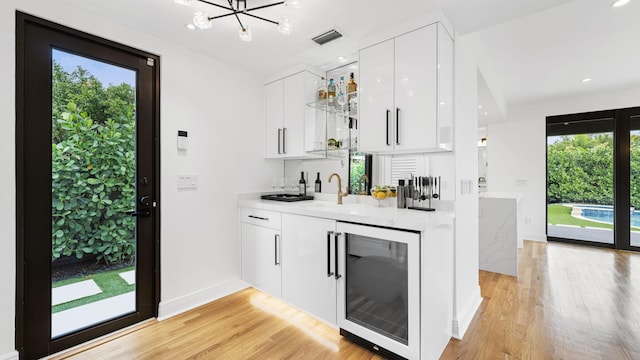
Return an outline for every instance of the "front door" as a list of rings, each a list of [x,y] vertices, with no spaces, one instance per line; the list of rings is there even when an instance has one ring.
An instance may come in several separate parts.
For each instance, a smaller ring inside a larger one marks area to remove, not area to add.
[[[17,125],[17,310],[16,330],[17,347],[24,359],[39,358],[155,316],[158,302],[158,193],[159,57],[17,12]]]

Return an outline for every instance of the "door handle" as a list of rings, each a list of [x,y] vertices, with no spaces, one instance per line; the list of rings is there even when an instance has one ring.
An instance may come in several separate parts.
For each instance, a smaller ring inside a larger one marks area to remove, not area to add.
[[[274,265],[276,266],[280,265],[278,257],[278,244],[279,236],[277,233],[274,238],[274,256],[275,260]]]
[[[284,154],[288,153],[286,151],[286,132],[287,128],[283,128],[282,131],[282,153]]]
[[[339,233],[335,233],[334,237],[335,243],[335,276],[334,276],[336,280],[342,277],[343,276],[339,274],[339,263],[338,254],[339,252],[338,239],[341,234],[341,233],[337,232]]]
[[[151,215],[150,209],[142,209],[139,211],[134,210],[130,211],[128,211],[124,214],[136,217],[141,216],[147,216]]]
[[[330,260],[331,254],[330,248],[331,246],[331,235],[335,232],[331,231],[327,231],[327,276],[330,277],[334,275],[334,274],[331,270],[331,258]]]
[[[399,132],[400,134],[399,125],[399,116],[400,110],[398,106],[396,109],[396,145],[400,145],[399,138]]]
[[[388,108],[386,111],[386,145],[389,146],[391,145],[389,139],[389,121],[390,111]]]
[[[281,147],[281,143],[282,129],[280,128],[278,128],[278,154],[282,154]]]

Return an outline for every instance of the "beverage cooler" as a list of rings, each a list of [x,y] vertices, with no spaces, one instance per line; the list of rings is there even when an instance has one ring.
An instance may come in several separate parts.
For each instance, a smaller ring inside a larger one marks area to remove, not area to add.
[[[341,333],[344,337],[389,359],[418,359],[420,355],[420,234],[416,232],[404,231],[372,226],[338,222],[336,232],[335,254],[335,267],[332,271],[338,279],[338,324]]]

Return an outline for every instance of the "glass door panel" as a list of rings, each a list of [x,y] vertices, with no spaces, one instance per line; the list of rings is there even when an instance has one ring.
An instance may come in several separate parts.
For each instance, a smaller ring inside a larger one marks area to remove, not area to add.
[[[407,244],[350,234],[347,237],[346,249],[346,319],[404,344],[408,345],[408,273]]]
[[[629,211],[630,221],[630,243],[631,247],[640,247],[640,116],[630,116],[630,129],[629,133],[630,147],[630,207]]]
[[[60,50],[52,49],[52,164],[51,274],[51,339],[56,338],[136,311],[136,219],[126,212],[136,208],[136,71],[80,56]]]
[[[600,244],[614,244],[613,220],[614,216],[614,166],[614,152],[613,119],[599,119],[579,123],[565,122],[548,124],[547,129],[547,235],[551,238],[563,239]]]

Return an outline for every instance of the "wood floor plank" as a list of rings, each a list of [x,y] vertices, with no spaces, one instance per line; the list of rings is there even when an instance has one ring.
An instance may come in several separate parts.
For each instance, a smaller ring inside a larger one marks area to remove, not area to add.
[[[525,247],[519,251],[519,278],[480,271],[479,280],[484,300],[462,341],[451,339],[441,359],[542,359],[640,359],[640,254],[556,243],[525,242]],[[335,329],[278,300],[253,289],[247,289],[206,305],[160,322],[156,321],[142,328],[95,347],[87,347],[81,352],[69,357],[57,356],[74,360],[95,359],[139,359],[143,360],[186,359],[247,360],[251,359],[358,360],[376,360],[380,358],[341,337]]]
[[[482,294],[484,300],[462,341],[451,340],[441,359],[640,359],[640,254],[629,252],[557,243],[546,243],[525,241],[525,246],[519,253],[519,278],[481,271],[479,276]]]

